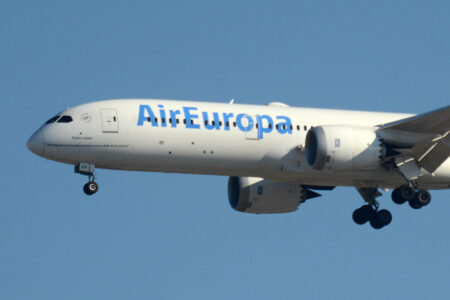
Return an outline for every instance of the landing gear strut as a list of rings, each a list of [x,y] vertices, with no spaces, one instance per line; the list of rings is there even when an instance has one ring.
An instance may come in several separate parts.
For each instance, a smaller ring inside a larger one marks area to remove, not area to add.
[[[95,177],[94,176],[95,166],[91,164],[84,163],[80,163],[80,164],[75,166],[75,173],[77,173],[88,176],[88,181],[83,187],[83,191],[84,191],[86,195],[91,195],[95,194],[98,190],[98,184],[94,181]]]
[[[398,204],[402,204],[408,201],[410,206],[415,209],[419,209],[427,205],[431,202],[431,196],[429,192],[425,190],[417,190],[413,187],[406,185],[393,189],[392,195],[392,199],[394,203]]]
[[[362,225],[369,222],[371,226],[375,229],[379,229],[390,224],[392,220],[392,214],[388,210],[384,209],[379,210],[379,204],[376,200],[377,197],[381,196],[381,194],[377,188],[358,188],[358,190],[361,195],[368,204],[362,206],[354,211],[352,216],[355,223]]]

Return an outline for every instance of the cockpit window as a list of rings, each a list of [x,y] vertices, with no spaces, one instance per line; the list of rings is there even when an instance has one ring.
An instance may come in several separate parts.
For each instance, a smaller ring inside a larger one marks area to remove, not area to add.
[[[67,115],[65,115],[61,117],[57,122],[58,123],[69,123],[73,121],[72,117]]]
[[[56,120],[59,120],[57,119],[61,117],[58,115],[56,116],[55,116],[50,119],[46,122],[44,123],[46,124],[50,124],[56,122]]]

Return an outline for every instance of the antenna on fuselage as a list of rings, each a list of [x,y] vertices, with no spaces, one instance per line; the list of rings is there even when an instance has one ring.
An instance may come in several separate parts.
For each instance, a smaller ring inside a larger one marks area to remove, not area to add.
[[[234,104],[234,98],[232,98],[229,103],[230,104]]]

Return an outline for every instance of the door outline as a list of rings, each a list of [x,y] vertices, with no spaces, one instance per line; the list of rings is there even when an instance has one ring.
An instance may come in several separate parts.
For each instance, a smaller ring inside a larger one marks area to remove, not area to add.
[[[119,130],[117,113],[116,109],[101,109],[102,123],[102,129],[103,133],[118,133]]]

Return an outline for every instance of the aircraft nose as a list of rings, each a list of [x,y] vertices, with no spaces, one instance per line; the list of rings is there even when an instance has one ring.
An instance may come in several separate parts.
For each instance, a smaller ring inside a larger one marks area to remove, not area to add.
[[[30,137],[27,143],[27,146],[30,151],[39,156],[43,156],[44,152],[44,141],[43,136],[41,130],[38,130]]]

